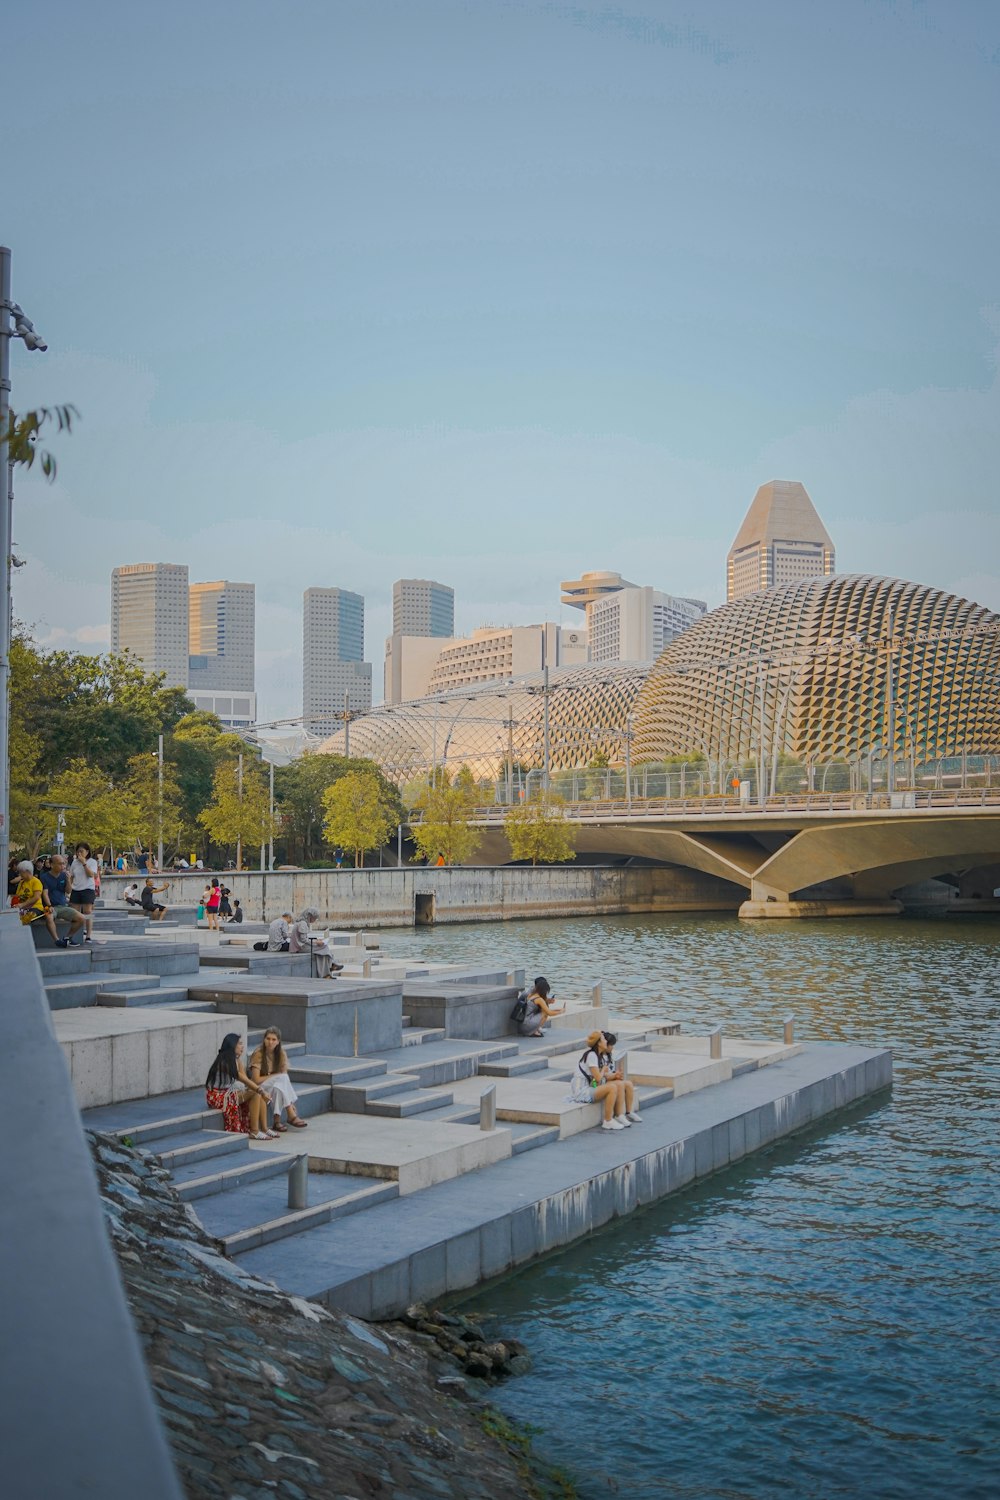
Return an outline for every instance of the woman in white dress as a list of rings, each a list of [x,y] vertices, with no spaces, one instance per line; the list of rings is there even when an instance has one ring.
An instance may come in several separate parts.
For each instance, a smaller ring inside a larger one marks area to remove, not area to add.
[[[280,1030],[270,1027],[265,1033],[261,1044],[252,1055],[250,1062],[250,1079],[264,1091],[268,1100],[273,1106],[273,1130],[280,1133],[285,1132],[287,1127],[280,1118],[283,1109],[286,1114],[288,1124],[295,1128],[306,1128],[307,1122],[300,1117],[294,1107],[298,1096],[289,1077],[287,1056],[282,1046]]]

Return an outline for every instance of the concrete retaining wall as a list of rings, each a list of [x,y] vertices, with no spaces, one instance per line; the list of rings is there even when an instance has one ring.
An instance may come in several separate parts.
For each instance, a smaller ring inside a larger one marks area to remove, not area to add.
[[[569,865],[536,868],[513,866],[487,867],[315,870],[295,872],[226,872],[225,882],[240,900],[249,920],[271,920],[287,909],[296,914],[311,906],[338,927],[409,926],[428,917],[439,923],[541,917],[671,911],[736,911],[745,897],[745,889],[700,872],[675,866],[615,867]],[[167,904],[197,902],[205,882],[204,873],[168,875]],[[119,902],[127,878],[104,876],[101,895],[110,907]]]

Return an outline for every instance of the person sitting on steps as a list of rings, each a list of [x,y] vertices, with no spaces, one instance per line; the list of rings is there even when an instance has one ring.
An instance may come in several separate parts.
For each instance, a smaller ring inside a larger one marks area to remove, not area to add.
[[[293,953],[311,953],[316,976],[320,978],[333,978],[344,966],[333,961],[331,948],[323,937],[312,936],[310,924],[319,919],[319,911],[313,908],[308,908],[303,910],[291,929],[289,941],[289,950]]]
[[[611,1055],[604,1032],[599,1030],[587,1035],[587,1046],[574,1071],[571,1098],[576,1103],[601,1103],[603,1111],[601,1128],[606,1131],[629,1128],[631,1122],[625,1119],[625,1099],[621,1082],[611,1078]]]
[[[307,1122],[298,1115],[295,1105],[298,1096],[289,1077],[287,1056],[283,1048],[280,1031],[275,1027],[269,1027],[265,1033],[261,1044],[252,1055],[250,1062],[250,1078],[264,1090],[267,1098],[273,1106],[273,1131],[283,1134],[287,1128],[281,1120],[281,1110],[285,1111],[288,1124],[295,1128],[306,1128]]]
[[[635,1086],[625,1075],[624,1070],[620,1063],[616,1063],[614,1056],[614,1049],[617,1043],[617,1035],[609,1031],[603,1033],[608,1049],[608,1079],[618,1083],[623,1091],[625,1106],[625,1119],[633,1123],[641,1123],[642,1116],[638,1113]]]
[[[142,888],[140,900],[143,911],[151,921],[161,921],[166,914],[168,909],[165,905],[155,902],[154,896],[167,890],[169,886],[165,883],[158,887],[154,885],[152,878],[147,877]]]
[[[526,998],[528,1007],[524,1019],[518,1025],[519,1035],[539,1038],[543,1036],[543,1027],[547,1025],[553,1015],[564,1014],[567,1006],[556,1007],[551,1004],[551,988],[547,979],[540,976],[534,980],[533,985]]]
[[[206,1103],[208,1108],[223,1111],[223,1130],[235,1133],[249,1133],[250,1138],[256,1140],[277,1139],[277,1132],[267,1130],[267,1095],[262,1085],[249,1077],[243,1064],[244,1042],[239,1033],[229,1033],[225,1037],[206,1078]]]

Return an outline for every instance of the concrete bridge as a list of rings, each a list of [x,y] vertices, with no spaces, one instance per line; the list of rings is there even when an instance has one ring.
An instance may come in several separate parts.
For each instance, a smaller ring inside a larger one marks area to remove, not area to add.
[[[1000,788],[969,791],[904,791],[874,798],[850,794],[807,794],[770,799],[763,808],[724,798],[565,804],[565,817],[576,826],[578,855],[639,856],[690,868],[742,886],[748,894],[739,915],[749,917],[887,914],[901,910],[896,891],[933,877],[949,877],[963,897],[987,910],[1000,883]],[[506,808],[481,809],[474,821],[483,829],[483,841],[475,856],[477,863],[504,863],[511,855],[502,829]]]

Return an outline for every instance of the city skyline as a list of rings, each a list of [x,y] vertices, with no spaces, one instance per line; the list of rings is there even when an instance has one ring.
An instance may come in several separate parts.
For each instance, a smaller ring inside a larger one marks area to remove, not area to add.
[[[34,57],[44,31],[43,89],[26,67],[8,76],[14,159],[46,161],[44,189],[32,183],[7,207],[3,238],[13,246],[14,292],[50,342],[44,357],[13,350],[14,408],[72,400],[82,411],[53,485],[17,476],[15,611],[48,647],[107,648],[106,577],[115,557],[173,557],[179,536],[202,576],[257,579],[258,691],[269,718],[296,715],[301,592],[326,573],[367,598],[370,642],[391,634],[390,579],[449,578],[458,595],[457,634],[490,619],[530,624],[556,578],[601,561],[631,578],[717,605],[726,597],[721,560],[750,497],[767,474],[801,475],[838,545],[838,568],[894,575],[1000,608],[998,204],[994,196],[1000,15],[986,6],[873,7],[849,0],[834,17],[778,0],[750,11],[707,0],[694,23],[680,4],[639,5],[633,17],[593,0],[571,7],[303,5],[296,28],[277,36],[265,4],[177,5],[158,19],[157,46],[142,45],[124,0],[96,0],[86,14],[53,0],[9,20],[11,55]],[[69,119],[77,152],[63,150]]]

